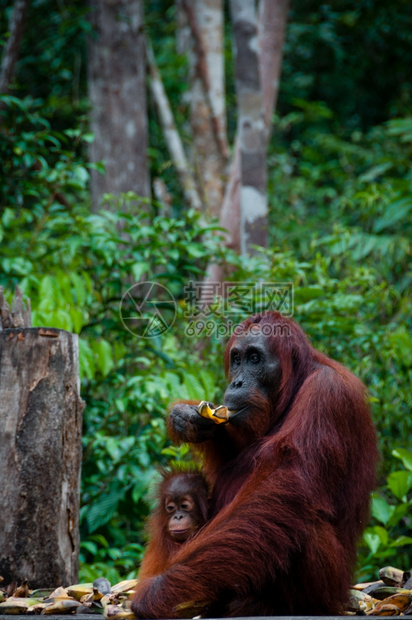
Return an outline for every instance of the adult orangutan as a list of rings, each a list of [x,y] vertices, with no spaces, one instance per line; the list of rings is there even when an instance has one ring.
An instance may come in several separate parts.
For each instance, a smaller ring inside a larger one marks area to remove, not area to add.
[[[223,402],[229,410],[229,423],[217,425],[199,416],[195,405],[179,403],[171,411],[168,422],[171,438],[177,442],[190,442],[203,457],[205,471],[212,481],[211,518],[202,530],[182,547],[162,574],[140,583],[131,607],[139,618],[189,617],[187,611],[202,609],[204,615],[220,616],[338,614],[346,599],[356,555],[356,543],[366,523],[369,509],[369,496],[375,482],[375,469],[378,457],[376,439],[363,384],[343,366],[312,347],[301,328],[293,321],[271,311],[251,317],[239,326],[229,342],[224,357],[224,366],[230,380]]]
[[[207,483],[201,472],[194,469],[186,469],[176,466],[170,471],[163,471],[161,480],[156,492],[157,508],[150,516],[148,524],[149,542],[140,568],[139,579],[145,579],[161,573],[180,549],[183,544],[188,540],[205,524],[208,514],[208,500],[209,492]]]

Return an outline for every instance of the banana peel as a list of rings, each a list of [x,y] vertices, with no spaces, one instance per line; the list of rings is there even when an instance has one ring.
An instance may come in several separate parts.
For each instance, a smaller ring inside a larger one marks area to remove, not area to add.
[[[44,603],[36,603],[36,604],[28,608],[26,612],[26,615],[37,615],[42,613],[43,609],[45,609],[47,605]]]
[[[32,598],[42,599],[49,598],[54,591],[56,589],[52,588],[39,588],[41,589],[37,589],[30,592],[29,597]]]
[[[388,604],[393,604],[399,608],[400,612],[404,612],[412,603],[412,592],[408,591],[404,591],[406,592],[396,594],[389,597],[384,600],[383,603]]]
[[[75,613],[76,609],[80,606],[79,602],[73,599],[67,598],[59,598],[61,599],[56,599],[45,606],[41,613],[45,615],[54,614],[66,614]]]
[[[90,607],[92,603],[101,601],[102,597],[103,599],[103,594],[95,587],[93,587],[92,592],[89,593],[81,597],[80,601],[82,604]]]
[[[46,588],[29,591],[26,581],[17,590],[17,585],[14,581],[6,592],[0,589],[0,615],[10,615],[37,614],[48,615],[73,614],[80,609],[86,612],[93,610],[100,614],[107,608],[106,617],[115,620],[131,620],[135,618],[129,607],[128,598],[132,595],[139,580],[135,579],[124,580],[111,588],[110,582],[104,577],[96,579],[93,583],[76,584],[65,588],[61,586],[55,589]],[[15,595],[6,597],[9,592]]]
[[[93,583],[85,583],[83,584],[76,584],[68,587],[64,590],[67,592],[67,595],[79,601],[81,600],[81,598],[93,592]]]
[[[68,594],[67,589],[61,586],[52,591],[52,593],[48,596],[48,600],[63,599],[73,598]]]
[[[405,594],[411,592],[403,588],[399,588],[391,586],[380,586],[371,592],[368,592],[375,598],[381,601],[383,601],[388,598],[398,594]]]
[[[12,596],[7,598],[4,602],[0,603],[0,615],[17,615],[26,614],[28,609],[37,605],[41,603],[41,600],[27,597],[18,597]]]
[[[365,612],[369,611],[373,608],[374,604],[372,597],[362,592],[355,589],[351,589],[349,595],[349,599],[347,604],[344,608],[348,611],[355,612],[361,611]]]
[[[0,615],[12,615],[25,614],[29,606],[29,604],[26,599],[20,598],[8,597],[8,599],[0,604]]]
[[[112,593],[129,593],[127,594],[133,593],[139,581],[140,580],[136,578],[136,579],[125,580],[120,582],[119,583],[114,585],[111,589]]]
[[[0,604],[0,615],[17,615],[26,614],[28,609],[29,605],[22,600],[24,599],[20,599],[19,602],[10,602],[6,601]]]
[[[96,579],[95,579],[93,583],[93,592],[96,588],[100,594],[103,596],[107,594],[111,593],[111,585],[109,581],[109,580],[104,577],[100,577]]]
[[[380,569],[379,572],[379,578],[388,586],[395,586],[399,587],[403,586],[403,585],[406,580],[404,571],[394,567],[388,566]]]
[[[370,611],[367,612],[367,615],[376,616],[391,616],[400,615],[400,610],[397,606],[392,604],[388,604],[384,602],[382,602],[377,605]]]
[[[183,603],[179,604],[174,608],[174,612],[177,617],[190,619],[198,616],[202,616],[206,611],[210,603],[203,601],[188,601]]]
[[[221,405],[214,409],[210,406],[212,405],[206,401],[201,401],[197,408],[199,415],[207,419],[211,420],[216,424],[221,424],[229,422],[228,409]]]
[[[368,582],[358,583],[350,587],[352,589],[360,591],[364,591],[367,587],[368,588],[378,587],[378,584],[382,585],[382,581],[375,581],[373,582]]]
[[[20,586],[16,589],[13,595],[14,597],[19,598],[28,598],[29,596],[29,588],[27,582],[27,580],[24,580]]]
[[[108,620],[134,620],[136,617],[133,612],[122,607],[117,605],[107,605],[104,610],[104,617]]]

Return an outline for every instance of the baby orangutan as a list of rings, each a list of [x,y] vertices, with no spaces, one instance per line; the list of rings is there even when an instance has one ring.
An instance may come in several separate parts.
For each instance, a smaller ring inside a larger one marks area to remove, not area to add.
[[[182,545],[198,531],[205,523],[207,519],[208,501],[208,486],[204,477],[197,469],[184,470],[175,466],[171,471],[163,470],[162,479],[158,487],[156,495],[158,502],[157,508],[149,518],[148,524],[149,542],[140,569],[139,576],[141,580],[155,576],[165,571],[174,555],[180,550]]]

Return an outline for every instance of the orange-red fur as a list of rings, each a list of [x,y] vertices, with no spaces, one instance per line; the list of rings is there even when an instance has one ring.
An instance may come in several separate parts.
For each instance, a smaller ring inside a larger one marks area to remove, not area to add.
[[[213,439],[194,446],[203,456],[205,470],[213,482],[211,519],[197,536],[182,547],[162,574],[139,585],[132,607],[139,618],[171,618],[181,616],[178,605],[190,601],[207,602],[206,614],[217,616],[338,614],[347,596],[356,556],[356,543],[367,521],[370,493],[375,483],[375,470],[378,457],[376,437],[363,384],[347,369],[312,347],[300,327],[293,321],[271,312],[252,317],[242,324],[246,332],[253,325],[277,325],[287,330],[271,336],[270,347],[281,363],[282,375],[280,388],[273,391],[278,395],[269,403],[253,394],[254,409],[272,420],[269,431],[246,445],[240,430],[229,424],[217,428]],[[224,356],[225,368],[228,373],[230,349],[236,338],[232,336]],[[177,443],[181,439],[170,426],[171,436]]]
[[[208,509],[207,503],[208,499],[208,486],[203,474],[197,469],[176,465],[169,471],[162,470],[162,478],[156,489],[157,509],[150,515],[147,526],[149,540],[139,572],[139,579],[143,580],[157,575],[166,570],[174,556],[178,553],[183,544],[172,539],[168,533],[168,516],[165,512],[164,504],[172,479],[182,476],[187,480],[188,484],[194,491],[202,525],[206,522]]]

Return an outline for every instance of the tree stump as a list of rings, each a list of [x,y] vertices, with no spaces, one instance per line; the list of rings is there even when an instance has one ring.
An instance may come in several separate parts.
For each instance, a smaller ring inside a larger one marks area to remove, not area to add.
[[[31,588],[76,584],[78,577],[79,529],[79,496],[81,461],[81,434],[83,402],[80,397],[80,388],[78,370],[78,336],[60,329],[46,328],[13,328],[0,330],[0,574],[6,582],[27,579]]]

